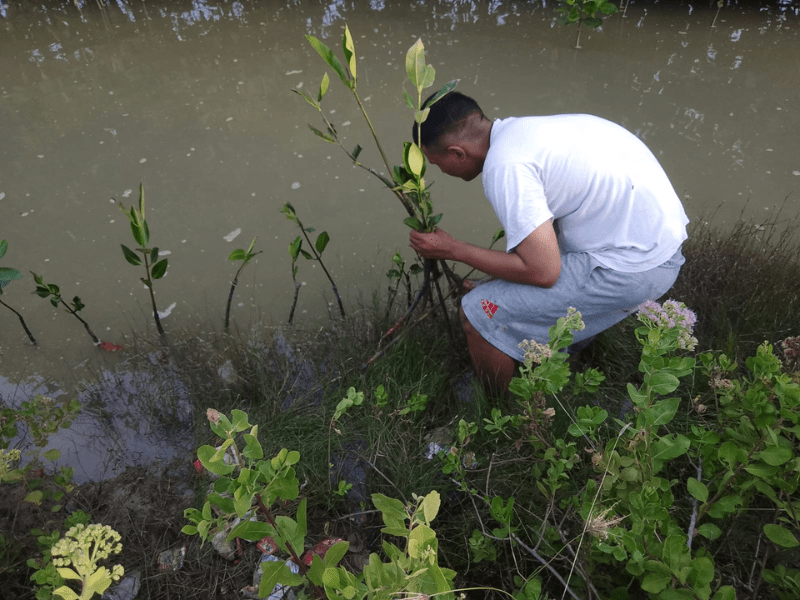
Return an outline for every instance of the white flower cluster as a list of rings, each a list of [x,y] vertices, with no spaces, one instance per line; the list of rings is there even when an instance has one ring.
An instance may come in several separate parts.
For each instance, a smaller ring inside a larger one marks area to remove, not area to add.
[[[549,345],[540,344],[534,340],[524,340],[517,346],[522,349],[524,354],[524,362],[527,366],[533,363],[540,364],[543,359],[551,357],[553,352]]]
[[[98,570],[97,563],[111,555],[119,553],[122,549],[121,538],[120,534],[107,525],[93,524],[88,525],[78,524],[69,529],[63,538],[57,541],[51,550],[54,567],[67,567],[72,566],[76,573],[84,580]],[[111,572],[111,580],[116,581],[125,573],[122,565],[115,565]]]

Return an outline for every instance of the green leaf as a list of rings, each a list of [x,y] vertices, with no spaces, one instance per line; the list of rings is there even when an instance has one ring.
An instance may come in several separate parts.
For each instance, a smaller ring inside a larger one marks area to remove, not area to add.
[[[503,228],[501,228],[496,231],[493,236],[491,244],[493,245],[495,243],[502,238],[505,237],[505,232]]]
[[[655,393],[661,395],[665,395],[674,391],[678,387],[680,382],[678,378],[671,374],[661,371],[655,373],[649,378],[645,378],[645,383],[649,385],[650,389]]]
[[[697,528],[698,534],[710,540],[714,540],[721,536],[722,532],[718,526],[711,523],[705,523]]]
[[[780,466],[792,459],[794,454],[791,448],[780,446],[769,446],[756,455],[762,460],[769,465],[774,466]]]
[[[8,246],[8,244],[7,240],[0,240],[0,258],[1,258],[6,254]]]
[[[345,23],[345,30],[343,36],[343,54],[353,80],[354,88],[357,77],[356,74],[356,58],[353,40],[351,34],[347,25]]]
[[[708,498],[708,490],[705,484],[695,478],[691,477],[687,481],[687,488],[692,497],[702,502],[706,502]]]
[[[61,457],[61,453],[58,449],[51,449],[44,452],[42,456],[47,460],[54,461]]]
[[[24,276],[22,274],[19,270],[12,268],[4,267],[0,267],[0,288],[4,287],[13,280],[20,279]]]
[[[334,138],[330,135],[326,134],[309,124],[308,126],[311,131],[316,135],[325,141],[331,143],[335,143]]]
[[[437,91],[436,93],[426,105],[427,108],[431,106],[445,95],[454,89],[460,80],[456,79],[450,81]]]
[[[424,46],[421,39],[418,39],[407,52],[405,64],[406,68],[406,72],[409,80],[413,86],[420,90],[422,89],[422,83],[425,77],[426,70],[424,50]]]
[[[168,264],[168,260],[165,258],[158,262],[153,265],[151,272],[152,279],[157,280],[163,277],[167,269]]]
[[[66,586],[62,586],[57,589],[53,591],[53,594],[63,600],[78,600],[79,596],[70,588]]]
[[[764,533],[772,542],[781,547],[786,548],[792,548],[796,547],[800,544],[793,533],[787,529],[777,524],[766,524],[763,528]]]
[[[355,162],[363,149],[360,145],[357,144],[352,153],[352,160]]]
[[[131,221],[130,225],[133,238],[140,247],[144,248],[149,240],[145,240],[145,232],[143,227],[137,222]]]
[[[155,247],[150,250],[150,254],[149,259],[151,265],[155,264],[158,260],[159,252],[159,248]]]
[[[440,495],[436,490],[432,490],[425,498],[422,504],[423,512],[426,521],[429,523],[434,520],[438,513],[441,503]]]
[[[325,555],[324,564],[327,567],[335,567],[338,563],[345,555],[349,548],[349,542],[342,541],[329,548]]]
[[[330,239],[329,235],[326,231],[322,231],[316,239],[315,246],[317,253],[321,255],[325,249]]]
[[[353,85],[349,80],[340,62],[333,53],[330,48],[313,36],[307,35],[305,37],[311,45],[328,65],[335,71],[342,81],[348,88],[352,89]]]
[[[673,418],[676,413],[680,403],[680,398],[675,397],[667,399],[657,402],[647,409],[645,409],[645,418],[648,423],[655,427],[668,424]]]
[[[425,89],[433,85],[435,78],[435,68],[431,65],[426,65],[422,82],[421,83],[421,88]]]
[[[241,522],[231,531],[227,538],[228,540],[232,540],[238,537],[242,539],[253,541],[259,540],[266,536],[275,536],[277,532],[270,524],[262,521],[250,521],[249,519]]]
[[[314,108],[319,109],[320,107],[317,101],[316,101],[302,91],[294,88],[293,87],[291,91],[299,95],[303,98]]]
[[[302,244],[302,239],[299,235],[294,241],[289,244],[289,253],[293,263],[296,261]]]
[[[205,468],[211,472],[218,475],[227,475],[235,470],[235,466],[227,464],[221,459],[216,459],[215,456],[218,451],[213,447],[206,445],[198,447],[198,457]]]
[[[422,174],[425,163],[424,155],[418,145],[412,143],[408,145],[405,158],[406,165],[406,169],[419,178]]]
[[[416,123],[422,123],[426,120],[430,110],[429,106],[420,111],[416,111],[414,117]]]
[[[403,221],[407,226],[417,231],[422,231],[423,227],[420,221],[415,217],[406,217]]]
[[[124,245],[120,244],[122,249],[124,257],[128,263],[134,266],[138,266],[142,264],[141,259],[130,249]]]
[[[243,260],[247,257],[247,253],[242,249],[235,250],[229,255],[228,260],[232,261]]]
[[[325,72],[321,81],[318,97],[317,101],[320,102],[326,94],[329,88],[329,84],[330,80],[327,72]]]

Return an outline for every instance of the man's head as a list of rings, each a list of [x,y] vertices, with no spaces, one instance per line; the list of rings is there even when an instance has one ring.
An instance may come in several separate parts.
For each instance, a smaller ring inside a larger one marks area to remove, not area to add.
[[[475,100],[458,92],[449,92],[433,104],[427,117],[421,126],[421,136],[415,122],[412,133],[414,141],[420,146],[430,162],[438,166],[446,174],[462,178],[468,181],[480,174],[489,144],[489,136],[491,129],[491,123],[486,117]],[[427,106],[433,95],[424,102],[423,107]]]

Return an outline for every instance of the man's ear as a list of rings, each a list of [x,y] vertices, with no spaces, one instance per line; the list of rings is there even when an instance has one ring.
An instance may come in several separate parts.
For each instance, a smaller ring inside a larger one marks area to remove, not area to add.
[[[447,150],[448,154],[449,154],[458,160],[463,161],[467,157],[467,153],[464,147],[459,145],[454,144],[449,146],[448,146]]]

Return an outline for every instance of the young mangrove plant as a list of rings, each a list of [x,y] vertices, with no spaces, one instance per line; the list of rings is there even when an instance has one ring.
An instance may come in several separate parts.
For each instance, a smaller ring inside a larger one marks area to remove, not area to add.
[[[0,295],[3,295],[3,288],[8,285],[11,281],[23,278],[23,276],[20,271],[14,268],[6,267],[0,267]],[[0,303],[15,314],[18,318],[23,328],[33,345],[37,347],[37,342],[28,327],[22,315],[15,309],[6,303],[0,297]],[[7,250],[8,246],[7,240],[0,240],[0,258],[3,258]]]
[[[167,258],[159,259],[159,251],[158,247],[148,248],[150,237],[149,229],[145,217],[145,200],[143,186],[140,182],[138,209],[133,206],[128,210],[119,202],[120,208],[129,219],[132,234],[134,239],[139,246],[135,252],[123,244],[121,246],[125,261],[134,266],[144,266],[145,277],[140,278],[149,291],[154,319],[159,333],[163,338],[165,334],[156,305],[153,287],[153,281],[162,278],[166,273],[168,262]],[[142,253],[141,259],[136,252]]]
[[[296,276],[298,269],[296,262],[300,255],[309,260],[318,262],[329,281],[337,301],[342,319],[346,316],[342,301],[335,283],[332,277],[322,261],[322,255],[330,240],[329,234],[325,231],[321,232],[313,244],[308,234],[316,230],[312,227],[304,227],[302,223],[297,216],[294,207],[289,203],[285,203],[280,212],[286,215],[287,219],[293,222],[301,231],[302,236],[297,236],[294,241],[289,244],[289,253],[292,260],[291,269],[295,289],[293,302],[290,313],[288,323],[292,322],[298,298],[300,285],[297,281]],[[302,248],[304,237],[311,252]]]
[[[300,453],[283,449],[272,458],[265,457],[258,435],[258,426],[250,424],[246,413],[233,409],[230,418],[214,409],[208,409],[207,415],[211,429],[221,439],[218,447],[207,445],[199,447],[197,455],[203,466],[217,478],[201,509],[187,508],[184,515],[190,523],[182,528],[184,534],[199,535],[204,541],[210,538],[260,540],[266,536],[273,538],[275,548],[289,559],[261,562],[262,574],[258,587],[258,597],[264,598],[279,586],[298,586],[301,597],[318,599],[381,600],[397,597],[435,597],[441,600],[454,600],[453,581],[456,572],[438,565],[438,538],[430,524],[439,512],[441,501],[439,492],[433,491],[423,497],[415,495],[409,504],[378,494],[371,495],[372,503],[381,514],[384,524],[383,557],[373,552],[361,573],[355,573],[338,565],[349,549],[349,542],[335,542],[323,553],[305,549],[308,534],[307,497],[297,502],[296,519],[284,514],[287,504],[299,500],[300,488],[294,466],[300,461]]]
[[[391,166],[358,93],[357,65],[354,44],[349,28],[345,26],[342,43],[345,61],[343,65],[328,46],[313,36],[307,35],[307,40],[352,94],[368,126],[386,169],[391,178],[359,161],[362,146],[357,144],[352,151],[345,147],[335,127],[322,110],[321,103],[328,91],[330,83],[329,75],[324,73],[317,95],[313,97],[298,89],[292,89],[317,110],[325,126],[324,132],[310,125],[310,130],[326,142],[337,144],[354,163],[379,179],[401,202],[408,215],[403,223],[419,231],[433,231],[443,215],[434,213],[429,190],[424,179],[426,163],[422,149],[414,142],[404,142],[402,166]],[[435,73],[434,67],[426,63],[424,45],[420,39],[407,52],[405,63],[407,79],[414,88],[416,99],[404,90],[403,94],[406,104],[412,109],[418,128],[427,117],[431,105],[455,87],[458,80],[450,82],[436,92],[429,102],[423,107],[422,91],[434,85]],[[423,283],[409,309],[392,331],[398,331],[423,298],[431,296],[431,281],[437,290],[438,299],[449,328],[443,294],[439,285],[440,272],[438,264],[454,288],[460,287],[460,281],[443,262],[425,261]]]
[[[601,26],[604,18],[611,15],[616,14],[618,10],[616,5],[606,0],[559,0],[560,6],[556,10],[560,14],[558,21],[563,25],[570,25],[577,22],[578,28],[576,39],[575,48],[580,49],[580,45],[581,27],[587,27],[591,29],[595,29]]]
[[[254,238],[247,250],[241,249],[235,250],[229,255],[228,260],[233,261],[243,261],[237,270],[232,281],[227,302],[224,326],[226,332],[229,328],[229,324],[231,305],[235,289],[238,283],[238,278],[241,272],[254,256],[261,253],[261,251],[252,253],[257,238]]]
[[[59,286],[52,284],[47,284],[40,275],[31,272],[37,286],[33,293],[43,298],[49,298],[52,305],[57,308],[59,304],[63,305],[67,312],[71,314],[80,321],[96,346],[102,343],[93,332],[87,322],[78,314],[85,306],[77,295],[74,297],[70,305],[62,298]]]

